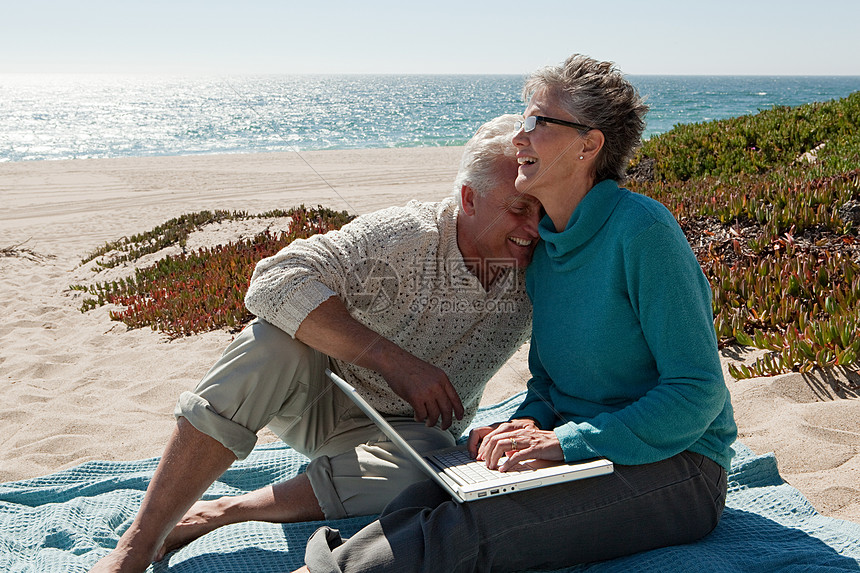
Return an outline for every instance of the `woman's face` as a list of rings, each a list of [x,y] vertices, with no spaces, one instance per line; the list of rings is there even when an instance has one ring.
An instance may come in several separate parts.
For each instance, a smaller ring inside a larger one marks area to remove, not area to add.
[[[560,193],[569,194],[577,176],[582,176],[584,165],[577,164],[583,145],[583,137],[577,129],[567,126],[539,121],[531,132],[525,132],[523,128],[514,135],[513,142],[517,149],[518,173],[515,185],[519,192],[528,193],[536,197],[542,202],[551,201],[553,196]],[[573,122],[578,121],[559,105],[558,100],[545,89],[541,89],[533,95],[523,116],[543,116]]]

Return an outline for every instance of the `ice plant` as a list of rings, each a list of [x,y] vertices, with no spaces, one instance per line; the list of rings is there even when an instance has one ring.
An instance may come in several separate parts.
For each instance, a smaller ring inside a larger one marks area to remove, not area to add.
[[[248,239],[163,258],[152,266],[134,271],[134,276],[108,283],[97,283],[90,287],[73,286],[72,289],[85,290],[94,297],[85,299],[81,308],[82,312],[109,303],[121,306],[121,310],[110,310],[110,318],[124,322],[131,328],[148,327],[177,337],[225,327],[236,328],[251,318],[243,303],[245,291],[255,264],[261,259],[274,254],[294,240],[338,228],[351,218],[344,212],[339,213],[323,208],[309,209],[303,206],[287,211],[274,211],[265,215],[291,217],[288,230],[276,235],[266,231]],[[144,243],[153,236],[178,236],[185,233],[187,221],[214,220],[202,214],[191,214],[173,220],[181,229],[175,230],[167,223],[153,232],[139,236]],[[131,247],[128,252],[140,252],[139,248]]]

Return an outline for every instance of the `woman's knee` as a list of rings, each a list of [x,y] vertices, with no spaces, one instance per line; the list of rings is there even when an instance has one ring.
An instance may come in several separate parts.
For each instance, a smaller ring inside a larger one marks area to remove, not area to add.
[[[424,480],[415,483],[402,490],[383,510],[382,515],[390,514],[402,509],[415,508],[434,508],[447,501],[451,501],[451,496],[439,486],[431,480]]]

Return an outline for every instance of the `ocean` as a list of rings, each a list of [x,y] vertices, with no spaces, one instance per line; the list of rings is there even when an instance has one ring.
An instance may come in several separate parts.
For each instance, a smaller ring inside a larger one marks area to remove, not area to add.
[[[416,75],[256,76],[209,78],[91,75],[0,75],[0,162],[89,158],[128,157],[334,149],[462,145],[482,122],[501,113],[521,113],[524,108],[521,96],[523,76]],[[676,124],[701,122],[749,114],[776,106],[792,106],[844,97],[860,89],[860,77],[628,76],[650,104],[645,138],[666,132]]]

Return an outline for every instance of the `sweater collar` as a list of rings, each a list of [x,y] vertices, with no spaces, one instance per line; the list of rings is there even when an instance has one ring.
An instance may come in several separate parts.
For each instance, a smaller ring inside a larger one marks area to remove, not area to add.
[[[545,243],[547,254],[553,259],[558,259],[578,250],[590,240],[606,222],[624,193],[614,180],[604,180],[593,187],[585,196],[572,214],[564,231],[556,233],[554,224],[548,215],[544,216],[539,225],[539,234]]]

